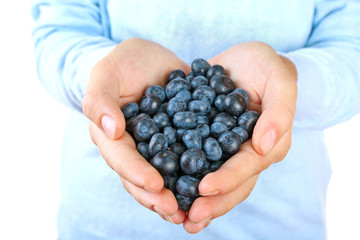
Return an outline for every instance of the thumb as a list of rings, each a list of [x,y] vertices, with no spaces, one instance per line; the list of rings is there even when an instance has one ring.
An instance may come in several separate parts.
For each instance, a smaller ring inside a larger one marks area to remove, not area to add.
[[[277,68],[266,82],[262,98],[262,112],[260,118],[259,118],[255,127],[252,139],[254,148],[260,155],[266,155],[271,152],[271,151],[286,133],[292,130],[293,120],[295,115],[297,94],[296,70],[294,66],[289,64],[290,60],[284,59],[282,56],[283,63]],[[290,138],[287,146],[290,147]]]
[[[104,71],[101,71],[101,64],[96,65],[91,73],[90,80],[84,95],[82,102],[82,109],[84,113],[90,120],[96,124],[98,128],[102,130],[110,139],[117,139],[121,137],[124,133],[126,125],[124,116],[119,106],[119,97],[120,92],[116,86],[113,86],[114,81],[112,80],[112,76],[104,73]]]

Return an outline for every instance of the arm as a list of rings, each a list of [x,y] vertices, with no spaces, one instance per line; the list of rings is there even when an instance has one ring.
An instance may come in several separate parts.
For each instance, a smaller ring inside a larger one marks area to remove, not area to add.
[[[360,1],[318,1],[316,6],[313,25],[313,30],[305,48],[286,53],[285,56],[289,58],[296,66],[298,73],[298,90],[297,111],[295,117],[294,126],[304,128],[323,129],[344,121],[348,120],[360,111]]]
[[[95,0],[78,1],[80,0],[54,1],[35,1],[32,7],[32,15],[35,22],[35,26],[33,32],[33,36],[35,43],[35,48],[38,74],[42,83],[49,92],[62,102],[69,106],[81,111],[81,101],[85,91],[88,81],[90,72],[94,65],[114,48],[116,44],[108,38],[109,32],[108,22],[106,16],[105,7],[103,1]]]

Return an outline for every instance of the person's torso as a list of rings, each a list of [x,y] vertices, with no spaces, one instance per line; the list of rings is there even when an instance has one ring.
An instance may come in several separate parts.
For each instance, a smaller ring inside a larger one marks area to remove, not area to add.
[[[85,239],[89,240],[102,239],[207,239],[225,240],[246,239],[324,239],[326,234],[324,223],[324,199],[330,172],[322,131],[302,131],[294,129],[292,146],[286,158],[281,162],[272,166],[261,174],[252,194],[230,212],[217,219],[199,234],[189,235],[179,226],[168,223],[135,201],[124,189],[117,174],[107,166],[98,151],[96,146],[92,144],[88,131],[88,120],[80,114],[73,111],[65,137],[62,167],[62,201],[59,213],[59,229],[64,239]],[[236,44],[248,41],[264,41],[278,51],[287,51],[303,47],[311,32],[315,1],[255,1],[251,0],[241,1],[183,1],[103,0],[107,14],[103,20],[109,22],[110,38],[117,42],[133,37],[139,37],[155,41],[175,52],[180,58],[189,63],[194,59],[200,57],[207,59]]]
[[[154,41],[170,49],[187,63],[198,57],[209,58],[238,43],[250,41],[262,41],[270,45],[278,51],[287,51],[303,47],[311,33],[314,10],[314,1],[299,1],[295,0],[283,1],[255,1],[251,0],[239,1],[221,1],[217,0],[185,1],[177,0],[173,1],[159,0],[154,1],[138,0],[131,1],[109,0],[107,7],[111,38],[118,42],[131,37],[139,37]]]

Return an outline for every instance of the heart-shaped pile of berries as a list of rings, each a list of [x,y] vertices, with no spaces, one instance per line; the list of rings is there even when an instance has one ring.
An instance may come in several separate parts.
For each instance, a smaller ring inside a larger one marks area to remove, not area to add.
[[[126,129],[133,137],[137,145],[137,149],[144,158],[154,166],[163,177],[166,187],[172,191],[176,197],[180,210],[189,210],[193,202],[199,195],[198,186],[202,178],[207,174],[220,168],[222,164],[239,151],[242,143],[251,137],[255,125],[260,115],[258,112],[248,110],[249,96],[245,90],[236,87],[221,65],[210,65],[206,60],[199,58],[193,61],[191,65],[192,70],[188,75],[181,69],[174,70],[168,75],[166,87],[155,85],[147,88],[139,104],[135,102],[129,103],[121,108],[126,120]]]

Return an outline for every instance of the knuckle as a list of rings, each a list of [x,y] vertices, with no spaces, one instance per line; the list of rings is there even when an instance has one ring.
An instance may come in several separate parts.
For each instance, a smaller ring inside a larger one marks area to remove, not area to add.
[[[118,165],[120,164],[115,160],[114,162],[114,156],[116,156],[116,152],[115,152],[114,148],[110,147],[108,147],[108,144],[106,142],[102,142],[99,147],[100,152],[103,158],[109,167],[116,172],[121,176],[119,173],[120,173]]]
[[[272,163],[272,162],[267,159],[262,159],[263,161],[262,160],[262,165],[261,166],[262,170],[264,170],[270,167]]]
[[[257,153],[248,150],[247,153],[248,157],[248,161],[246,163],[248,168],[244,169],[244,171],[251,172],[251,175],[256,175],[260,174],[263,170],[267,169],[271,164],[269,160],[266,158],[257,154]],[[242,181],[243,184],[246,181]]]
[[[255,173],[256,175],[261,173],[262,171],[266,169],[271,165],[271,161],[266,160],[268,159],[262,158],[257,158],[256,163],[257,163],[257,167],[254,169],[256,169]]]
[[[198,197],[193,204],[190,212],[189,213],[189,218],[191,222],[199,222],[205,218],[206,218],[209,216],[214,216],[214,207],[210,202],[208,199],[208,197]]]
[[[281,116],[283,116],[284,126],[288,126],[286,130],[287,132],[291,127],[293,122],[295,111],[295,107],[292,105],[288,103],[287,102],[281,110]]]
[[[95,97],[95,94],[93,92],[89,91],[85,93],[82,100],[82,108],[83,112],[86,116],[90,118],[92,114],[93,108],[94,110],[94,106],[96,103],[96,101],[94,101]]]
[[[95,133],[96,135],[95,131],[94,127],[95,129],[95,127],[93,123],[91,121],[89,124],[89,131],[92,142],[97,146],[98,145],[97,143],[97,139]]]
[[[131,194],[129,187],[128,182],[121,177],[120,178],[120,179],[124,188],[127,192]]]
[[[283,135],[284,134],[292,128],[295,112],[295,108],[292,104],[288,103],[282,103],[281,106],[271,109],[271,116],[269,120],[271,121],[269,125],[273,125],[277,127],[279,131],[280,129]]]

